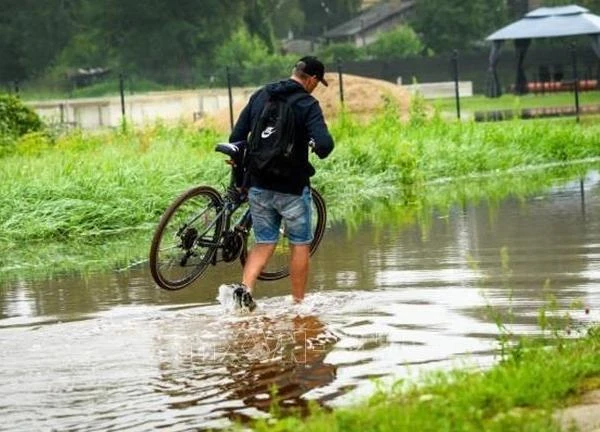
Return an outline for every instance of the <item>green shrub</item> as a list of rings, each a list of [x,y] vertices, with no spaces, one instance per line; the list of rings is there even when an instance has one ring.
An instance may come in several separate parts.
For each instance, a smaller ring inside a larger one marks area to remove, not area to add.
[[[331,64],[338,60],[343,61],[353,61],[364,60],[366,57],[366,51],[350,43],[333,43],[320,48],[317,56],[323,61]]]
[[[0,158],[13,153],[19,137],[31,132],[35,132],[41,130],[43,125],[38,115],[32,110],[26,106],[16,97],[6,94],[0,94]]]
[[[8,135],[15,138],[19,137],[27,133],[41,130],[43,126],[42,122],[37,114],[33,110],[26,106],[16,97],[6,94],[0,94],[0,135]]]
[[[289,75],[296,57],[276,54],[271,54],[265,42],[257,36],[252,35],[246,30],[242,28],[234,34],[232,38],[217,49],[215,60],[217,67],[224,71],[225,67],[229,67],[234,80],[233,85],[259,85]],[[216,81],[217,85],[222,84],[219,80],[226,75],[220,72]]]
[[[420,54],[424,50],[424,46],[419,37],[410,26],[404,25],[384,33],[373,43],[367,47],[367,51],[373,58],[385,60],[392,59],[399,59]]]
[[[15,147],[16,154],[24,156],[37,156],[41,154],[45,151],[51,148],[52,144],[51,140],[47,134],[43,132],[28,132],[16,140]]]

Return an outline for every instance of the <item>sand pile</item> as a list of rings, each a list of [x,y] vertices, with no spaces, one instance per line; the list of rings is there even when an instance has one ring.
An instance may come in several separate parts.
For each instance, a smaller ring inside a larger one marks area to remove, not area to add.
[[[386,81],[344,74],[342,78],[344,91],[344,103],[346,110],[360,118],[368,118],[382,109],[384,105],[384,97],[389,97],[398,105],[401,119],[407,119],[410,100],[410,94],[400,86]],[[331,122],[340,112],[340,102],[339,77],[337,73],[329,73],[325,75],[330,86],[326,87],[319,85],[313,94],[317,99],[324,112],[326,121]],[[230,125],[229,108],[218,111],[198,120],[197,124],[201,127],[210,127],[224,133],[230,131]],[[234,122],[238,117],[240,112],[248,101],[247,100],[234,103],[233,109],[234,113]]]

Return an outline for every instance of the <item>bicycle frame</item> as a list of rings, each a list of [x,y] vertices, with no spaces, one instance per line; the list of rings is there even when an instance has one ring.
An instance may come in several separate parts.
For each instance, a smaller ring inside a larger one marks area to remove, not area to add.
[[[243,267],[248,259],[249,250],[253,247],[254,239],[250,236],[253,223],[248,203],[247,188],[237,186],[247,184],[241,172],[236,170],[235,159],[229,152],[216,149],[232,158],[228,161],[231,166],[229,183],[222,193],[209,186],[196,186],[182,193],[163,213],[153,237],[150,250],[150,266],[152,275],[157,284],[164,289],[173,290],[184,288],[196,280],[210,264],[215,265],[219,262],[232,262],[239,259]],[[313,206],[316,217],[310,253],[313,254],[322,238],[326,222],[325,202],[315,189],[311,189]],[[259,275],[260,280],[277,280],[289,275],[289,251],[285,247],[285,252],[279,255]],[[281,238],[285,238],[285,225],[280,228]],[[196,197],[200,198],[202,204],[194,201]]]
[[[208,247],[215,247],[222,250],[226,247],[225,243],[227,234],[232,233],[240,233],[243,237],[244,243],[250,230],[251,222],[251,217],[249,207],[232,225],[232,216],[243,204],[247,202],[247,196],[244,190],[239,190],[235,185],[235,178],[232,166],[229,184],[224,195],[222,207],[218,212],[216,218],[206,228],[204,232],[199,234],[196,242],[199,246]],[[208,232],[219,222],[220,219],[222,228],[216,243],[214,240],[206,240],[202,237]],[[217,254],[216,250],[211,260],[214,266],[217,262]],[[194,218],[191,222],[202,216],[203,212]]]

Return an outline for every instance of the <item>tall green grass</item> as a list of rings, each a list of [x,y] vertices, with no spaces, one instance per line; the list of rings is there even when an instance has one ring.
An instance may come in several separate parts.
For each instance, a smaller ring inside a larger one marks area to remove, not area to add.
[[[193,185],[210,184],[219,188],[228,182],[228,169],[223,156],[214,152],[214,143],[227,138],[210,131],[199,131],[187,125],[156,124],[145,129],[91,133],[77,131],[52,139],[42,134],[25,135],[17,145],[13,154],[0,159],[0,268],[5,275],[8,269],[30,268],[33,253],[45,254],[53,243],[68,245],[79,251],[87,245],[105,245],[95,264],[108,266],[144,259],[148,246],[145,241],[121,255],[122,248],[112,253],[109,244],[131,237],[149,236],[161,213],[178,194]],[[448,199],[468,199],[470,194],[481,194],[481,180],[472,176],[487,176],[487,184],[501,183],[504,190],[514,190],[515,173],[506,170],[548,163],[564,163],[600,157],[600,125],[595,123],[584,125],[561,121],[511,122],[492,124],[456,123],[414,115],[409,123],[400,122],[393,106],[389,107],[365,125],[345,115],[330,126],[337,145],[334,151],[326,160],[312,159],[318,171],[312,183],[325,195],[331,220],[359,220],[384,208],[393,208],[393,218],[413,218],[423,208],[448,204]],[[65,269],[78,269],[77,253],[70,257],[58,256],[34,267],[46,271],[54,267],[53,262],[63,262]],[[538,173],[535,182],[538,186],[551,184],[552,174]],[[479,184],[473,188],[453,185],[446,180],[467,177],[467,184]]]

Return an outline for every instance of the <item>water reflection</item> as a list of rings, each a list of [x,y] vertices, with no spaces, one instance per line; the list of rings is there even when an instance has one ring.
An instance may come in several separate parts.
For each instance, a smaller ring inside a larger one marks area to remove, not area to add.
[[[179,292],[165,292],[154,286],[145,267],[80,277],[61,276],[47,281],[20,281],[3,285],[0,295],[0,415],[13,430],[70,430],[149,429],[190,430],[228,425],[228,419],[263,416],[273,401],[269,387],[279,387],[279,406],[305,409],[309,399],[336,404],[371,390],[372,378],[393,379],[416,370],[493,362],[497,327],[486,311],[489,304],[502,313],[512,312],[513,329],[520,333],[535,333],[537,312],[549,292],[555,295],[563,312],[577,299],[592,311],[587,316],[581,307],[570,312],[582,323],[600,320],[600,186],[596,172],[584,178],[527,198],[508,197],[502,201],[466,202],[430,212],[420,223],[407,224],[401,212],[394,214],[390,204],[384,225],[366,222],[350,229],[341,223],[331,226],[311,266],[311,293],[302,307],[294,309],[289,302],[289,280],[260,284],[257,291],[262,313],[247,317],[224,315],[215,300],[219,284],[239,280],[241,267],[235,263],[211,269],[196,285]]]
[[[176,411],[177,422],[180,426],[181,419],[201,414],[203,418],[239,418],[256,417],[258,410],[267,412],[274,406],[306,410],[308,402],[302,396],[312,389],[330,384],[336,378],[336,367],[325,360],[337,338],[317,316],[308,315],[304,316],[283,313],[275,316],[261,315],[257,317],[222,320],[218,329],[204,326],[196,330],[165,322],[157,342],[160,376],[151,383],[155,390],[168,396],[168,407]]]

